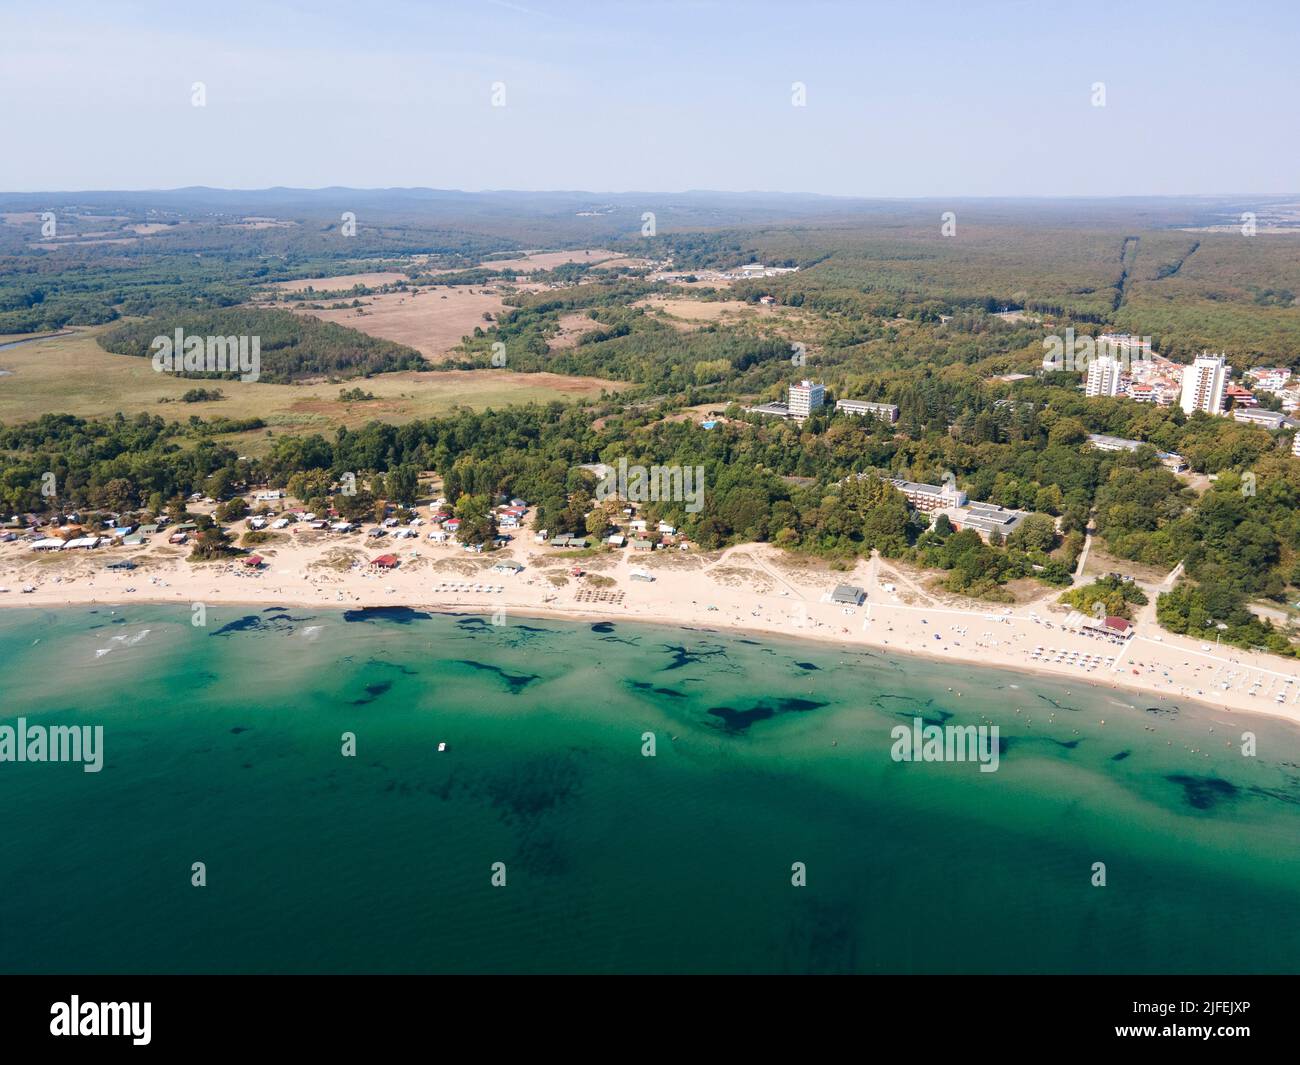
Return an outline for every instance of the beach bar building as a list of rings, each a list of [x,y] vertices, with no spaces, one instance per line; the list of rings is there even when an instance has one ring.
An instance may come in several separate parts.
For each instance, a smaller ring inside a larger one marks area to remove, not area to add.
[[[856,606],[861,605],[865,598],[865,594],[862,588],[845,584],[841,584],[836,586],[831,595],[832,602],[839,604]]]
[[[1071,611],[1062,626],[1089,635],[1103,637],[1117,643],[1124,643],[1135,634],[1132,623],[1122,617],[1111,615],[1101,618],[1090,616],[1078,611]]]

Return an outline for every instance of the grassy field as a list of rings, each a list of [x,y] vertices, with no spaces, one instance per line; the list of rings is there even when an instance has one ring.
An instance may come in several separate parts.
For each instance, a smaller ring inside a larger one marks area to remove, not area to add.
[[[424,287],[418,294],[397,292],[363,297],[361,308],[329,309],[305,309],[294,307],[295,311],[415,348],[431,362],[439,361],[477,327],[487,327],[490,323],[483,314],[499,315],[505,309],[501,296],[463,287]]]
[[[775,307],[736,300],[707,300],[675,298],[655,295],[636,302],[633,306],[644,306],[652,311],[660,311],[672,318],[688,323],[705,323],[748,318],[773,317],[777,312]]]
[[[193,380],[155,372],[148,359],[110,354],[96,343],[97,328],[0,351],[0,369],[10,373],[0,377],[0,423],[10,424],[31,420],[48,413],[69,413],[90,418],[144,412],[182,421],[195,414],[205,419],[260,417],[271,427],[328,431],[341,424],[352,426],[376,420],[398,423],[442,414],[457,405],[477,409],[534,401],[567,400],[599,395],[603,388],[615,389],[627,386],[601,379],[491,370],[431,373],[401,372],[354,379],[347,382],[292,385]],[[183,403],[178,397],[196,387],[220,389],[226,397],[215,402]],[[354,388],[374,394],[374,400],[347,403],[339,400],[340,391]]]

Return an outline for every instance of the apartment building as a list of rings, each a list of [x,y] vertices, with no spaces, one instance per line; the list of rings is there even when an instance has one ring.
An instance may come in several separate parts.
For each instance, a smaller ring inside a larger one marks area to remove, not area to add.
[[[1185,413],[1190,414],[1200,411],[1216,415],[1222,412],[1227,384],[1231,371],[1222,355],[1206,355],[1197,356],[1193,364],[1184,369],[1181,394],[1181,408]]]
[[[1287,368],[1273,367],[1256,367],[1246,371],[1245,376],[1256,389],[1272,392],[1278,392],[1284,389],[1291,380],[1291,370]]]
[[[1108,356],[1093,358],[1089,363],[1085,383],[1085,396],[1090,397],[1113,397],[1119,395],[1121,388],[1121,364],[1118,359]]]

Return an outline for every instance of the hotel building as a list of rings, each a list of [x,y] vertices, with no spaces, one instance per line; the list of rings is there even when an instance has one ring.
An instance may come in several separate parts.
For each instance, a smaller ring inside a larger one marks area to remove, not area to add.
[[[966,503],[967,495],[953,484],[935,485],[890,478],[889,483],[903,494],[912,508],[920,512],[927,514],[946,507],[960,507]]]
[[[891,404],[849,399],[836,400],[835,409],[845,413],[863,416],[869,416],[877,418],[892,424],[898,421],[899,415],[899,408],[895,405]]]
[[[1124,451],[1135,452],[1145,444],[1141,441],[1101,434],[1090,434],[1088,443],[1094,448],[1105,451]],[[1179,454],[1157,450],[1157,457],[1165,467],[1175,473],[1183,472],[1189,468],[1187,461]]]
[[[788,406],[790,417],[800,421],[807,418],[812,412],[823,407],[825,398],[825,390],[822,384],[805,379],[798,384],[789,386],[788,395]]]
[[[1222,355],[1203,355],[1197,357],[1193,364],[1184,369],[1181,394],[1181,408],[1187,415],[1199,411],[1217,415],[1222,411],[1226,385],[1231,372]]]

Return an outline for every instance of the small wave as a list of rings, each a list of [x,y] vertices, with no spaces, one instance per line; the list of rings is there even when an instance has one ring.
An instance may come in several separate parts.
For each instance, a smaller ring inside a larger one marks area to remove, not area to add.
[[[152,630],[144,629],[133,635],[124,633],[111,637],[110,642],[125,647],[135,646],[145,639]],[[115,649],[112,646],[96,650],[96,657],[99,658]]]

